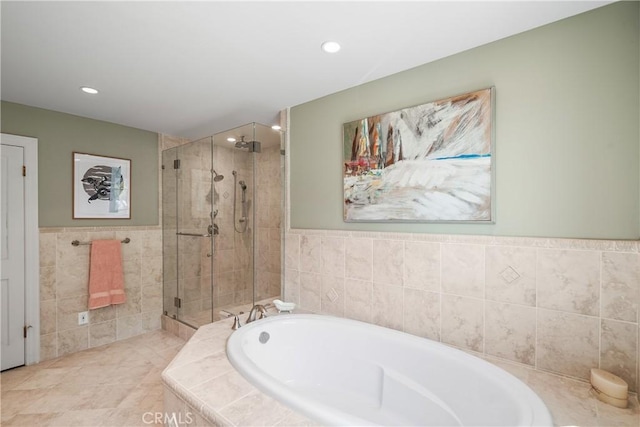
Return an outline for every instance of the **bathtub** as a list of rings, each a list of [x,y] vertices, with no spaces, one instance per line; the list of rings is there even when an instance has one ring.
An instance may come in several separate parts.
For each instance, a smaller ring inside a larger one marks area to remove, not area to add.
[[[362,322],[322,315],[293,314],[269,317],[243,326],[232,334],[227,343],[227,355],[233,366],[251,383],[265,393],[323,425],[357,426],[370,425],[413,426],[552,426],[552,419],[544,403],[528,386],[507,372],[481,359],[434,341]]]

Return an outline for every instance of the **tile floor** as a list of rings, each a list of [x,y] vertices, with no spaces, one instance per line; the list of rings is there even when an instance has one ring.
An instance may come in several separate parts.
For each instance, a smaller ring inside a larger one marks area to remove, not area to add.
[[[155,414],[163,412],[163,387],[160,375],[162,371],[184,345],[185,341],[165,331],[159,330],[103,346],[86,350],[40,363],[3,372],[0,376],[0,406],[2,426],[69,426],[139,426],[162,425],[162,421],[155,425]]]

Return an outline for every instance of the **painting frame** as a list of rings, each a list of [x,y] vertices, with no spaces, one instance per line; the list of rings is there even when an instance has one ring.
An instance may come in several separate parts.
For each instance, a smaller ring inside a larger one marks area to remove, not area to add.
[[[122,158],[78,152],[72,152],[72,159],[72,199],[73,219],[131,219],[131,159]]]
[[[448,223],[495,224],[495,87],[492,86],[385,113],[369,116],[343,123],[342,128],[343,162],[342,166],[343,186],[343,222],[414,223]]]

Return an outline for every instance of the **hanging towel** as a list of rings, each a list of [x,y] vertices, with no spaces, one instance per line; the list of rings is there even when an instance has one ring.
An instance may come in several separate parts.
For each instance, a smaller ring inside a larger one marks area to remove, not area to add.
[[[123,304],[126,300],[121,251],[121,242],[118,240],[94,240],[91,245],[90,258],[89,281],[89,298],[88,309],[95,309],[107,306],[111,304]]]

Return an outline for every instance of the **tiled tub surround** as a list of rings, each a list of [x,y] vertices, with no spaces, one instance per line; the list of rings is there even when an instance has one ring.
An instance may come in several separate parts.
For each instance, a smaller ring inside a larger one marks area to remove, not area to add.
[[[285,237],[285,300],[297,303],[301,309],[361,320],[436,340],[477,354],[519,363],[529,367],[587,381],[592,367],[605,369],[623,378],[635,392],[638,388],[638,307],[640,299],[640,266],[637,241],[615,241],[477,236],[355,232],[291,229]]]
[[[243,378],[231,365],[226,355],[226,341],[231,332],[232,319],[226,319],[200,327],[179,353],[162,373],[164,384],[164,412],[175,419],[182,420],[184,425],[203,426],[244,426],[251,425],[274,426],[313,426],[317,424],[261,392]],[[640,423],[640,412],[638,402],[631,398],[629,408],[621,409],[602,403],[590,394],[588,383],[542,371],[522,364],[517,364],[490,356],[482,357],[508,371],[529,385],[545,402],[552,414],[556,425],[637,427]]]
[[[40,362],[82,350],[107,344],[161,328],[160,317],[162,313],[162,240],[160,227],[101,227],[97,228],[40,228],[40,321],[41,337]],[[71,241],[89,242],[98,239],[123,239],[129,237],[130,243],[122,245],[122,251],[125,285],[127,300],[125,304],[106,307],[89,311],[89,324],[80,326],[77,322],[78,312],[87,311],[89,259],[90,245],[72,246]]]

